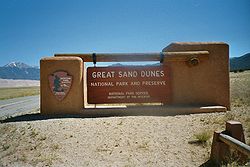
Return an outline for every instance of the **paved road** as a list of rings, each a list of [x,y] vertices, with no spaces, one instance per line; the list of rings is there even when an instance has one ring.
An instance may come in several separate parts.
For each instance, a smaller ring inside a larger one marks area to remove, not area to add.
[[[32,111],[38,109],[39,109],[40,105],[40,96],[38,95],[34,96],[32,96],[22,97],[5,100],[0,100],[0,117],[7,116],[11,116],[11,115],[23,112],[27,112]]]

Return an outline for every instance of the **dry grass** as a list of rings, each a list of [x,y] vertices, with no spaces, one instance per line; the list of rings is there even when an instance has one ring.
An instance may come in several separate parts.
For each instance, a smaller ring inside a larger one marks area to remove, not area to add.
[[[230,89],[231,97],[231,104],[233,107],[250,106],[250,69],[249,71],[245,71],[240,73],[230,73],[230,83],[231,91]]]
[[[0,88],[0,100],[9,99],[19,97],[30,96],[34,95],[38,95],[40,92],[40,87],[20,87],[16,88]]]
[[[211,136],[211,132],[205,131],[204,131],[194,134],[194,136],[197,141],[198,142],[204,144],[210,139],[212,135]]]
[[[151,141],[143,141],[142,143],[138,145],[138,149],[150,150],[149,149],[149,142]]]

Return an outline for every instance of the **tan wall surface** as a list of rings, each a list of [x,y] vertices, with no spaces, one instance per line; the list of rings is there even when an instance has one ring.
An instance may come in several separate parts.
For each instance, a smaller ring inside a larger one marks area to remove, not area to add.
[[[47,57],[49,58],[44,58],[40,60],[40,79],[41,85],[40,83],[41,91],[41,113],[44,114],[71,114],[80,113],[83,107],[83,62],[81,58],[75,57]],[[50,89],[49,82],[49,78],[48,80],[49,75],[57,71],[62,70],[68,72],[73,78],[72,84],[70,89],[66,97],[61,101],[57,100]]]
[[[172,103],[175,105],[219,105],[227,107],[228,110],[230,110],[229,80],[229,46],[224,43],[173,43],[163,49],[163,52],[172,52],[195,51],[200,51],[202,50],[209,51],[209,59],[200,61],[199,65],[191,67],[186,64],[186,62],[166,62],[170,65],[172,73],[172,85],[173,99]]]

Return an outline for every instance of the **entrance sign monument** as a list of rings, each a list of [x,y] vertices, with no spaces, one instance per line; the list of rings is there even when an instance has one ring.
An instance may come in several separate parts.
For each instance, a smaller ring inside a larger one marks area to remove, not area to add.
[[[186,113],[213,112],[230,110],[229,81],[229,47],[226,43],[218,42],[194,42],[188,43],[183,42],[179,43],[173,43],[169,45],[160,52],[156,53],[109,53],[87,54],[57,54],[53,57],[48,57],[41,59],[40,63],[41,101],[41,114],[84,114],[89,115],[111,113],[116,115],[137,114],[138,109],[143,108],[143,112],[139,113],[147,115],[148,113],[160,115]],[[99,67],[91,67],[85,68],[85,62],[93,62],[94,64],[100,62],[127,62],[130,61],[159,61],[154,64],[145,66],[125,66],[121,65],[117,66]],[[118,107],[123,103],[132,103],[136,106]],[[101,104],[101,108],[93,108],[93,104]],[[113,104],[113,109],[108,108],[109,104]],[[147,103],[147,106],[141,105]],[[156,103],[161,105],[155,106]]]

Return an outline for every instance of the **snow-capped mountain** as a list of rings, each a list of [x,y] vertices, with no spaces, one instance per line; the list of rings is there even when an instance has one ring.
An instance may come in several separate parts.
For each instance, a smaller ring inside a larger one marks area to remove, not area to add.
[[[20,62],[12,62],[7,64],[3,67],[11,67],[24,68],[32,68],[32,66],[30,66],[24,63]]]
[[[35,80],[39,80],[40,78],[40,69],[38,67],[34,67],[21,62],[12,62],[7,64],[2,67],[0,67],[0,78],[5,79],[24,79]]]

